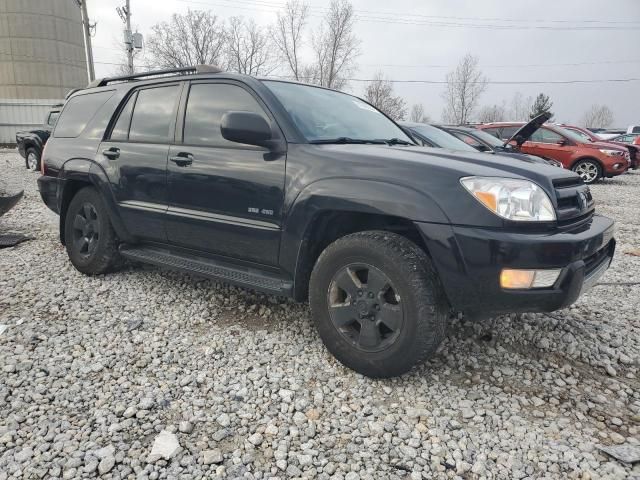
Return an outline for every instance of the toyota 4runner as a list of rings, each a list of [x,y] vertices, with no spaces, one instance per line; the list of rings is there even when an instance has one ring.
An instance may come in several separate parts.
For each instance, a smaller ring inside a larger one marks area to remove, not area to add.
[[[546,312],[569,306],[606,271],[614,255],[613,221],[596,213],[589,189],[575,172],[488,154],[422,148],[395,123],[362,99],[334,90],[291,82],[225,73],[211,67],[197,67],[98,80],[68,99],[44,151],[39,188],[44,202],[60,216],[60,237],[76,270],[94,276],[116,269],[124,258],[177,269],[301,301],[309,300],[314,322],[326,347],[343,364],[367,376],[398,376],[433,355],[443,338],[451,311],[461,311],[474,317],[514,312]]]

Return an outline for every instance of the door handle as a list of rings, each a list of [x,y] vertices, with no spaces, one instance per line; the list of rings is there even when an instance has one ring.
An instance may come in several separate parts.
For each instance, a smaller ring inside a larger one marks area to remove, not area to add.
[[[181,152],[174,156],[170,157],[169,160],[175,163],[177,166],[182,167],[187,166],[193,163],[193,159],[194,159],[192,154],[187,152]]]
[[[111,147],[102,151],[102,154],[106,157],[111,160],[117,159],[120,155],[120,149],[116,147]]]

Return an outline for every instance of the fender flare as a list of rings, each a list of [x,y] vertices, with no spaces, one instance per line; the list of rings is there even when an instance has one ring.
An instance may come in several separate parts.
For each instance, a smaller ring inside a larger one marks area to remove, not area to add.
[[[335,177],[321,180],[308,185],[299,192],[286,211],[280,247],[280,267],[294,279],[298,277],[307,244],[307,237],[314,223],[320,215],[326,212],[343,212],[390,216],[401,218],[406,220],[449,224],[450,222],[440,205],[426,193],[409,187],[379,180]]]
[[[62,243],[64,244],[64,219],[67,211],[63,207],[64,192],[67,184],[71,181],[79,181],[89,184],[98,190],[107,207],[107,211],[112,225],[117,235],[121,240],[129,242],[133,240],[132,236],[127,232],[117,207],[117,203],[110,187],[110,182],[107,175],[102,166],[93,160],[82,158],[74,158],[65,162],[62,166],[58,174],[60,185],[57,196],[58,210],[60,213],[60,235]]]

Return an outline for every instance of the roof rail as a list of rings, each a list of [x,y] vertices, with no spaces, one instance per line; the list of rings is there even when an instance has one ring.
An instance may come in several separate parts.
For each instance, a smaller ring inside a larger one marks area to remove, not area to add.
[[[117,83],[162,76],[195,74],[204,73],[221,73],[223,70],[216,66],[212,65],[196,65],[196,66],[159,70],[139,73],[137,74],[113,77],[108,77],[96,79],[88,84],[87,88],[99,87],[107,85],[111,83]]]

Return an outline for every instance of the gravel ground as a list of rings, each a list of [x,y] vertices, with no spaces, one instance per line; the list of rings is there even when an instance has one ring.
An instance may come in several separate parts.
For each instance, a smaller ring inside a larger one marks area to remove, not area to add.
[[[384,479],[407,478],[640,478],[640,465],[623,464],[598,450],[598,445],[640,444],[640,257],[629,254],[640,247],[640,173],[628,174],[592,187],[599,211],[617,219],[618,252],[612,267],[599,284],[572,307],[549,315],[533,314],[477,322],[452,320],[449,336],[434,359],[402,378],[380,381],[368,379],[344,368],[326,352],[309,321],[309,307],[180,274],[137,265],[115,274],[91,278],[74,271],[58,238],[58,218],[41,203],[36,187],[37,174],[27,172],[16,152],[0,153],[0,179],[11,188],[25,188],[25,199],[0,220],[0,232],[14,231],[34,235],[36,239],[0,252],[0,323],[9,326],[0,337],[0,478],[253,478]]]

